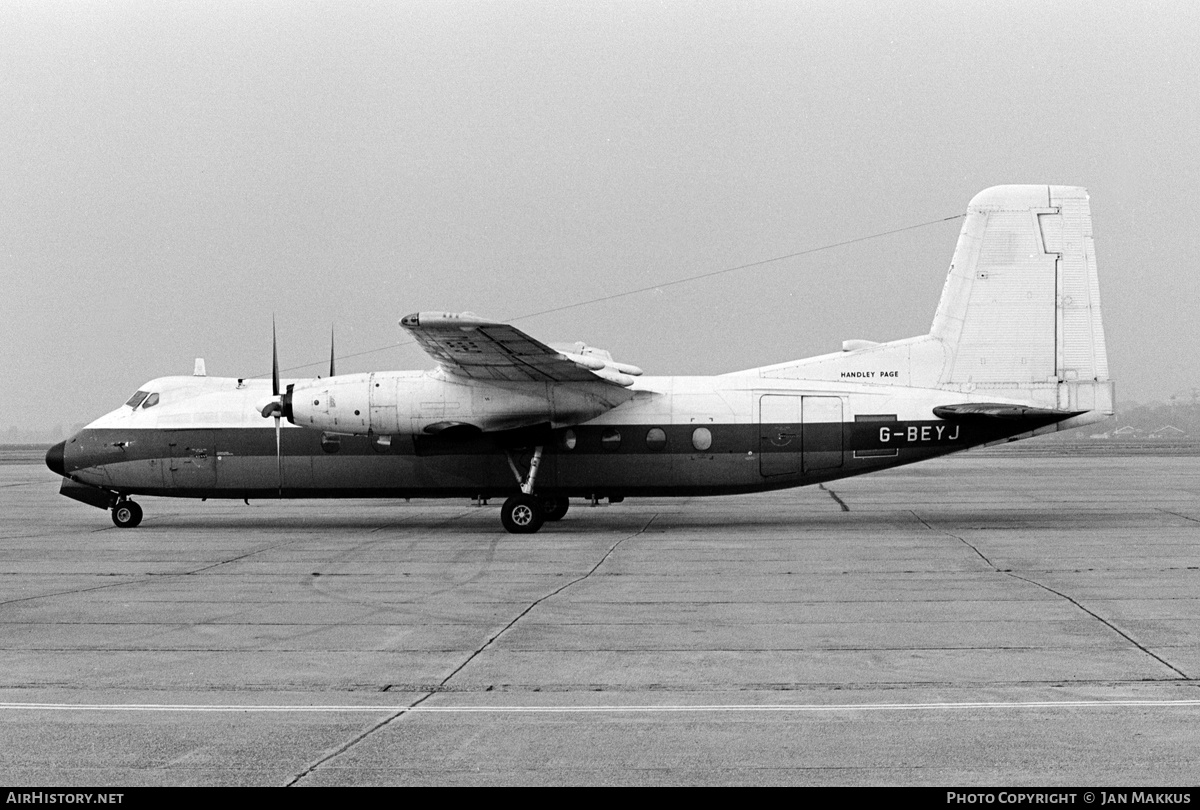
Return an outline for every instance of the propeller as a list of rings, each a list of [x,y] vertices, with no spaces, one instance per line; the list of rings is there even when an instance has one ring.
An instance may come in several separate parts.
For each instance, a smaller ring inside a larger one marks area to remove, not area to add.
[[[272,369],[272,394],[278,404],[274,411],[274,418],[276,445],[277,467],[277,478],[279,489],[279,496],[282,497],[281,427],[280,418],[282,414],[282,404],[280,400],[280,381],[275,321],[273,316],[272,329],[272,339],[273,360]]]
[[[279,496],[282,498],[281,418],[286,417],[290,420],[292,416],[292,403],[293,385],[288,385],[286,392],[281,392],[281,387],[277,346],[276,323],[273,315],[272,320],[272,400],[262,407],[261,414],[263,418],[275,418],[277,473]],[[336,375],[334,331],[331,325],[331,343],[329,377]]]
[[[261,413],[264,418],[274,417],[275,427],[277,470],[277,478],[279,490],[279,496],[282,497],[281,427],[280,419],[284,414],[285,405],[281,395],[275,319],[272,317],[272,352],[273,356],[272,371],[272,392],[273,400],[262,408]]]

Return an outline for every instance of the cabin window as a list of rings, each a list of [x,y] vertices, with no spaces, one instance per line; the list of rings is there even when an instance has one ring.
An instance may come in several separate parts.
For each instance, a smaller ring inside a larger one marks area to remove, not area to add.
[[[371,443],[373,449],[376,453],[383,454],[387,454],[392,452],[391,448],[392,438],[390,435],[376,435]]]
[[[160,399],[158,392],[154,392],[149,395],[142,404],[142,409],[147,409],[152,407],[159,403]]]
[[[649,450],[659,451],[665,448],[667,443],[667,436],[663,429],[655,427],[650,429],[646,436],[646,444]]]
[[[128,406],[135,409],[148,397],[149,392],[138,390],[125,404]]]
[[[619,431],[613,428],[609,428],[604,431],[601,437],[601,446],[607,451],[614,451],[619,448],[621,441],[621,436]]]
[[[577,436],[573,430],[568,429],[561,434],[560,439],[560,445],[562,449],[570,451],[576,447],[577,441]]]
[[[341,442],[341,435],[335,434],[323,433],[320,442],[322,450],[327,453],[331,454],[336,453],[340,450]]]
[[[699,451],[705,451],[709,450],[712,444],[712,434],[710,430],[703,427],[694,429],[692,436],[692,443],[695,449]]]

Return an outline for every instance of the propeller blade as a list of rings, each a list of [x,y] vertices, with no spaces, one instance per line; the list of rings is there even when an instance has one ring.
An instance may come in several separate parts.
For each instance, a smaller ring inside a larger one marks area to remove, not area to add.
[[[275,318],[273,314],[272,319],[272,353],[273,357],[272,370],[272,392],[275,400],[263,408],[262,413],[263,418],[274,415],[275,427],[277,470],[278,494],[282,498],[282,469],[281,446],[281,426],[280,419],[283,409],[280,397],[280,381]]]
[[[335,369],[334,330],[331,325],[331,350],[330,355],[329,376],[332,377],[336,375]]]
[[[272,322],[272,339],[273,358],[272,377],[272,392],[274,397],[278,398],[280,394],[280,383],[275,320],[273,315]]]

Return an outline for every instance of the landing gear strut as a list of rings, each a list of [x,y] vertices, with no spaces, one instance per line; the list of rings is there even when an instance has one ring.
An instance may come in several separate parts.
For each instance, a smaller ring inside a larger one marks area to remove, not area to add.
[[[545,520],[560,520],[565,514],[570,503],[567,498],[554,496],[535,496],[534,487],[543,452],[543,446],[536,446],[530,463],[528,475],[522,475],[511,450],[507,455],[510,466],[522,493],[508,498],[503,505],[501,511],[501,523],[509,533],[534,533],[540,529]]]
[[[139,525],[143,516],[143,511],[139,505],[134,502],[127,500],[120,500],[112,508],[112,519],[114,524],[120,528],[133,528]]]

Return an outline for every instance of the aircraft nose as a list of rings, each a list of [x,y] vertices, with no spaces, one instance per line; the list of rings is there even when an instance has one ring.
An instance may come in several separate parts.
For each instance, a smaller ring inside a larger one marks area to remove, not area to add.
[[[46,464],[50,470],[61,476],[66,477],[64,455],[66,441],[62,441],[49,449],[46,455]]]

